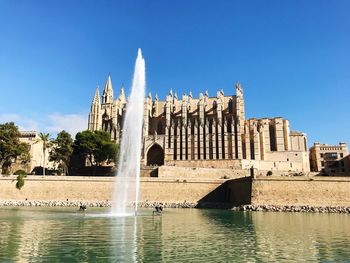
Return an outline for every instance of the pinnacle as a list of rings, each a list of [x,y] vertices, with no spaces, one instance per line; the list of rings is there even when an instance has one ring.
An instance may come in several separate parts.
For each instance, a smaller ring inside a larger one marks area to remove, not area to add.
[[[100,104],[100,97],[99,88],[97,85],[95,93],[93,100],[93,104]]]
[[[103,93],[104,98],[105,96],[109,97],[109,103],[110,102],[111,102],[110,100],[113,99],[113,89],[111,79],[111,77],[109,73],[105,87]],[[105,100],[104,102],[106,102]]]
[[[108,72],[108,76],[105,88],[105,90],[104,88],[105,92],[109,91],[113,91],[111,76],[110,72],[109,74]]]

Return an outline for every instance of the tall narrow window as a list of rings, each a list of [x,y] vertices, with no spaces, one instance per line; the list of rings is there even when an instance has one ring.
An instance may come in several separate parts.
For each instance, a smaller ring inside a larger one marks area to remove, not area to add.
[[[277,150],[275,136],[274,126],[272,125],[269,126],[270,142],[270,149],[271,151],[275,151]]]
[[[158,121],[157,128],[157,134],[164,134],[165,132],[164,126],[162,122],[163,121]]]

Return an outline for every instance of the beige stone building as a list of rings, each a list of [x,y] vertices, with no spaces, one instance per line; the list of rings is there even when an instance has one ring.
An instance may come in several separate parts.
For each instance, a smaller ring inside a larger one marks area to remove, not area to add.
[[[246,169],[252,167],[259,170],[300,171],[309,172],[309,161],[306,134],[298,132],[291,132],[289,121],[281,117],[256,119],[258,118],[245,119],[245,109],[244,94],[241,85],[237,83],[235,89],[236,95],[225,95],[223,90],[218,91],[216,96],[210,97],[207,92],[204,94],[200,93],[198,98],[193,97],[192,93],[184,94],[180,99],[177,94],[170,91],[165,100],[159,100],[157,94],[153,99],[150,93],[145,100],[143,128],[143,143],[141,160],[143,165],[157,165],[203,167],[229,167],[237,169]],[[121,88],[119,96],[115,99],[110,75],[103,90],[102,101],[97,89],[91,105],[88,121],[88,130],[104,130],[110,132],[114,140],[119,142],[122,133],[123,117],[127,102],[123,87]]]
[[[321,172],[328,175],[335,175],[350,174],[350,167],[349,156],[348,148],[346,143],[341,142],[337,145],[321,144],[317,142],[310,148],[310,161],[311,171],[317,172]]]
[[[49,154],[50,148],[46,149],[45,155],[45,159],[44,161],[43,150],[43,143],[40,139],[39,134],[35,131],[20,131],[20,136],[19,140],[22,142],[29,144],[30,148],[30,162],[24,165],[16,162],[12,166],[11,171],[14,172],[19,169],[22,169],[29,173],[35,172],[35,169],[38,168],[43,167],[44,162],[45,160],[45,167],[48,169],[56,169],[55,163],[49,161]]]

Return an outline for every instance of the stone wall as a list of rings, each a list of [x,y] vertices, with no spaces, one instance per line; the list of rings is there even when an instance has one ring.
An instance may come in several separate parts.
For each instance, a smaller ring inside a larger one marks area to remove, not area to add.
[[[89,201],[104,201],[112,199],[112,195],[114,182],[114,178],[110,177],[72,177],[46,176],[45,178],[37,176],[28,176],[25,180],[25,186],[20,190],[16,189],[16,176],[9,177],[0,177],[0,200],[50,200]],[[192,179],[185,180],[181,180],[158,178],[141,178],[141,201],[175,202],[179,203],[185,201],[195,203],[197,202],[221,185],[226,180],[196,180]]]
[[[264,154],[264,160],[250,160],[246,159],[238,160],[177,160],[167,161],[166,164],[168,166],[185,167],[206,168],[231,169],[240,170],[250,169],[252,166],[257,169],[266,171],[270,170],[275,171],[298,171],[309,172],[309,158],[307,152],[268,152]]]
[[[186,178],[201,179],[224,179],[242,177],[249,176],[249,171],[245,170],[230,169],[218,168],[214,169],[212,168],[190,167],[166,166],[162,166],[158,168],[158,178],[183,178],[188,179]]]
[[[148,202],[187,203],[228,203],[232,206],[248,204],[259,205],[281,205],[340,206],[350,207],[350,178],[343,177],[333,178],[283,177],[263,177],[252,179],[248,177],[227,180],[220,179],[166,178],[141,178],[141,202]],[[16,176],[10,177],[0,177],[0,201],[13,200],[21,201],[30,200],[74,201],[102,201],[111,200],[114,182],[114,177],[70,177],[48,176],[44,178],[40,176],[28,176],[25,180],[25,186],[20,190],[16,189]]]
[[[223,168],[228,169],[226,168],[235,169],[241,169],[242,167],[242,160],[170,160],[166,162],[167,167],[168,166],[185,167],[208,168]]]
[[[323,206],[350,206],[350,177],[339,177],[335,178],[325,177],[317,178],[293,177],[289,178],[273,177],[266,177],[264,178],[258,178],[253,180],[252,185],[252,194],[251,203],[255,205],[300,205]]]

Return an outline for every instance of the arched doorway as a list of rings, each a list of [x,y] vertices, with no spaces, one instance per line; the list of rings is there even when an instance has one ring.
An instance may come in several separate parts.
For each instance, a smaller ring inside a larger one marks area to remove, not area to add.
[[[156,165],[160,166],[164,164],[164,152],[161,146],[157,144],[155,144],[148,150],[147,155],[147,165]]]

